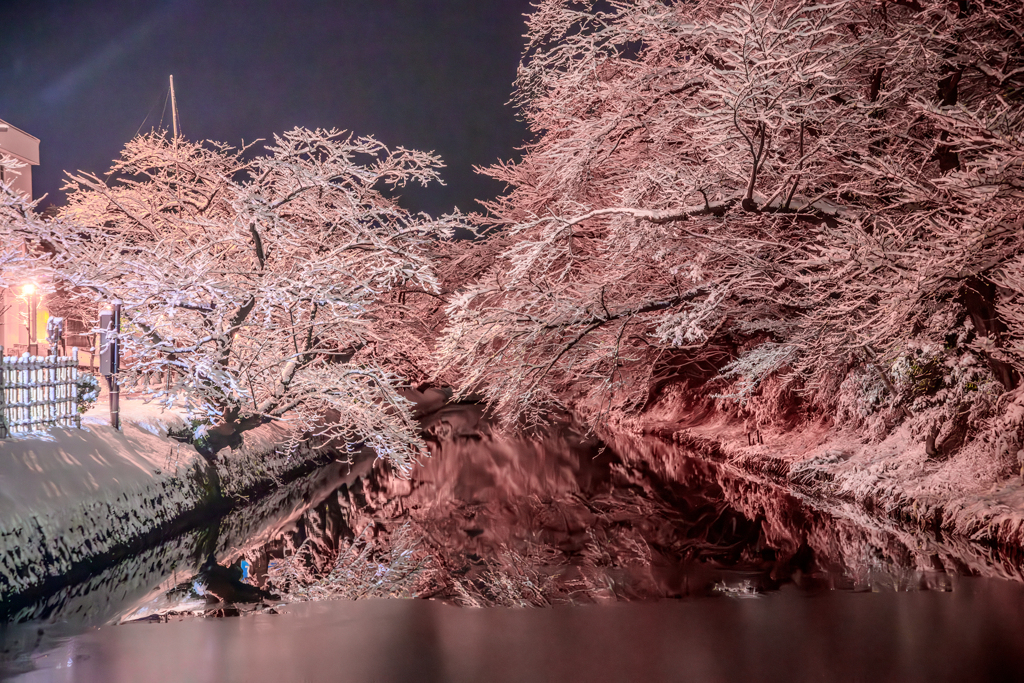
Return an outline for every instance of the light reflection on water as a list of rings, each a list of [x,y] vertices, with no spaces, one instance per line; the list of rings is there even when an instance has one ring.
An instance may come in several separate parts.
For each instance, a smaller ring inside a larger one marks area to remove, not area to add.
[[[452,407],[424,419],[432,454],[408,482],[364,461],[355,472],[337,464],[211,526],[172,540],[93,580],[21,612],[38,620],[6,629],[0,666],[29,680],[332,680],[327,673],[342,671],[352,680],[988,680],[1024,644],[1021,567],[989,548],[880,523],[852,507],[820,510],[774,484],[692,458],[665,441],[616,438],[609,448],[568,428],[534,438],[512,438],[493,431],[475,407]],[[436,601],[364,601],[297,604],[236,619],[202,619],[84,629],[126,617],[217,608],[170,586],[190,586],[208,555],[227,566],[245,556],[256,568],[257,583],[278,593],[303,592],[289,582],[267,583],[268,565],[289,559],[312,579],[325,574],[356,538],[373,539],[365,555],[378,577],[399,529],[411,530],[424,571],[409,590]],[[556,606],[540,610],[501,610],[501,606]],[[441,604],[491,606],[484,610],[458,609]]]
[[[528,609],[462,609],[420,600],[379,600],[303,603],[287,606],[280,615],[232,619],[194,619],[164,624],[130,624],[83,633],[49,654],[52,664],[37,658],[39,668],[14,679],[23,683],[50,681],[103,681],[108,683],[259,681],[491,682],[558,683],[770,681],[872,682],[1007,681],[1020,680],[1024,595],[1018,583],[967,578],[955,592],[868,593],[828,592],[811,598],[790,587],[758,600],[689,600]]]

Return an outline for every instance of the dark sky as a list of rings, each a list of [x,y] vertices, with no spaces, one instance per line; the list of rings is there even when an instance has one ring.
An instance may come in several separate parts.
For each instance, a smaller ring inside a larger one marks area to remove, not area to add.
[[[509,101],[523,43],[529,0],[106,0],[0,0],[0,117],[41,139],[41,165],[33,170],[34,194],[50,193],[49,203],[63,203],[60,189],[64,169],[103,172],[137,130],[159,125],[170,74],[174,76],[182,134],[192,139],[210,139],[236,144],[296,127],[335,127],[373,135],[385,144],[437,151],[448,165],[442,174],[448,186],[404,191],[403,205],[437,215],[457,206],[465,211],[478,209],[475,200],[500,194],[502,185],[474,173],[471,167],[513,157],[526,134]],[[168,106],[163,125],[171,126]]]

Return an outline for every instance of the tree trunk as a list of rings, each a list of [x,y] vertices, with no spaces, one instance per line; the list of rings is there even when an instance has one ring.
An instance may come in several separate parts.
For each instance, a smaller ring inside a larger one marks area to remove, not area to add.
[[[999,319],[995,309],[996,287],[990,282],[974,276],[965,282],[961,297],[978,335],[991,338],[999,347],[1001,339],[1006,330],[1005,324]],[[1007,391],[1015,389],[1019,382],[1019,375],[1008,363],[996,359],[985,353],[984,355],[995,378],[1001,382]]]
[[[214,462],[219,451],[227,447],[234,449],[240,447],[243,442],[243,433],[271,421],[263,415],[249,415],[241,416],[231,415],[225,421],[210,428],[202,442],[193,444],[198,452],[210,462]]]

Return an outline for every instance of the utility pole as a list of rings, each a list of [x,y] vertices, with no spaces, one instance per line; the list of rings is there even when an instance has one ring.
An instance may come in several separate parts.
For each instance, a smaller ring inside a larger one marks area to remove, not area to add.
[[[99,320],[101,332],[100,341],[100,373],[106,377],[109,389],[109,400],[111,424],[115,429],[120,429],[119,400],[119,383],[118,376],[120,360],[120,344],[117,336],[120,331],[120,323],[121,303],[116,303],[111,307],[100,311]]]
[[[170,90],[172,114],[173,135],[175,140],[179,137],[178,118],[174,86],[173,75],[170,75],[169,79],[170,81]]]
[[[120,368],[120,342],[119,337],[115,337],[116,341],[113,345],[112,354],[112,376],[110,405],[111,411],[111,423],[115,430],[121,430],[121,424],[119,410],[119,379],[118,375]],[[114,304],[113,319],[113,328],[116,334],[120,334],[121,324],[121,305],[119,302]]]

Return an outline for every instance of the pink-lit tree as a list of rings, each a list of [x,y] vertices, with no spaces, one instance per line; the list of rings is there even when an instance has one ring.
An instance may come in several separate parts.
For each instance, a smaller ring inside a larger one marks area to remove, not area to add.
[[[744,401],[765,378],[785,368],[785,383],[826,404],[851,365],[871,367],[892,390],[887,364],[905,352],[911,336],[929,334],[940,343],[960,320],[946,315],[959,305],[974,318],[975,349],[986,354],[1003,389],[1012,388],[1023,363],[991,317],[993,280],[1020,298],[998,298],[1012,338],[1024,339],[1020,255],[1024,249],[1021,139],[1024,8],[1012,0],[942,2],[841,0],[833,2],[726,0],[587,2],[543,0],[528,19],[528,45],[519,74],[517,101],[535,136],[519,163],[501,163],[483,172],[510,185],[509,193],[488,205],[488,218],[511,243],[485,277],[454,299],[441,349],[444,366],[465,376],[465,391],[482,390],[505,418],[540,419],[546,411],[572,403],[596,420],[610,407],[634,407],[645,401],[661,358],[721,367],[734,397]]]
[[[404,287],[434,293],[439,288],[428,255],[431,241],[448,235],[458,217],[435,219],[403,210],[387,193],[410,182],[427,183],[438,179],[439,160],[435,155],[399,148],[392,150],[373,139],[340,132],[297,128],[278,137],[259,155],[252,145],[239,150],[215,143],[198,143],[152,134],[132,139],[106,178],[82,172],[68,176],[69,201],[60,218],[71,227],[60,234],[61,273],[67,284],[122,306],[126,385],[159,401],[183,400],[190,413],[204,422],[196,432],[196,443],[207,453],[240,443],[242,433],[270,420],[282,420],[298,432],[363,440],[403,471],[421,450],[408,403],[397,391],[403,380],[392,368],[363,352],[393,333],[389,294]]]

